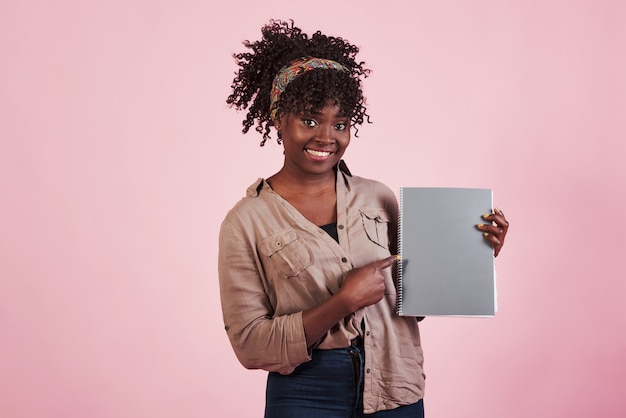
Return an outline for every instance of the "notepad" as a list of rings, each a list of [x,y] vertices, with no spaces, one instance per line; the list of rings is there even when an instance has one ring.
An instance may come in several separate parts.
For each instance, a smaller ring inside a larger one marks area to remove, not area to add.
[[[397,264],[397,314],[403,316],[493,316],[497,309],[497,297],[495,283],[495,267],[493,249],[475,225],[484,222],[480,215],[492,212],[492,191],[488,189],[402,187],[400,191],[400,208],[398,228],[398,253],[402,259]]]

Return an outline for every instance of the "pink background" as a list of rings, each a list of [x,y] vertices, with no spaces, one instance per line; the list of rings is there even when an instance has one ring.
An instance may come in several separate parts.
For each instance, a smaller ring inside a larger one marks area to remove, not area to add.
[[[235,359],[222,327],[216,271],[217,232],[224,215],[257,177],[271,175],[280,167],[282,152],[273,142],[259,149],[257,134],[240,135],[241,115],[224,105],[235,68],[231,53],[242,50],[243,39],[256,39],[268,18],[294,18],[300,27],[340,35],[361,46],[361,57],[374,71],[365,83],[373,124],[364,127],[345,156],[353,173],[381,180],[394,189],[404,185],[490,187],[512,225],[506,247],[497,261],[500,311],[494,319],[427,318],[422,327],[426,357],[428,417],[623,417],[626,367],[626,195],[626,24],[624,1],[356,1],[321,0],[313,2],[243,0],[237,3],[201,1],[0,1],[0,417],[262,417],[265,372],[244,370]]]

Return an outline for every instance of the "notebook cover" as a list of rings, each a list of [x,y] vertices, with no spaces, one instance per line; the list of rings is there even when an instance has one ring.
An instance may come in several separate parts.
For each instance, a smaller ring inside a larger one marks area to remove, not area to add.
[[[398,229],[398,250],[401,260],[398,264],[397,285],[398,289],[397,314],[403,316],[493,316],[496,310],[495,266],[492,248],[475,225],[484,221],[480,215],[492,212],[492,191],[488,189],[404,187],[400,189],[400,209]]]

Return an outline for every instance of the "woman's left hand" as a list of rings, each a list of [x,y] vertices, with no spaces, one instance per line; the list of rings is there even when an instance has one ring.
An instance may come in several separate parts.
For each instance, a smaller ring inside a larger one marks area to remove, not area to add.
[[[498,255],[503,245],[508,230],[509,224],[502,211],[496,208],[495,208],[493,213],[481,215],[483,219],[492,223],[486,224],[479,224],[475,227],[483,232],[484,238],[491,244],[494,249],[494,256]]]

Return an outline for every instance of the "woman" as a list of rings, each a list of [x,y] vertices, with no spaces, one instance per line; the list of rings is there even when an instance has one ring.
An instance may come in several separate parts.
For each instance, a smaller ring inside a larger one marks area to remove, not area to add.
[[[351,131],[368,119],[360,82],[369,72],[355,57],[359,49],[340,38],[326,36],[318,32],[309,37],[291,23],[272,21],[262,29],[262,41],[243,43],[251,51],[234,55],[240,67],[227,102],[239,109],[248,109],[243,129],[245,133],[255,124],[265,143],[274,127],[284,148],[284,165],[270,178],[257,180],[224,219],[220,233],[219,276],[225,328],[236,355],[244,367],[268,370],[265,417],[302,417],[422,417],[424,385],[423,360],[417,318],[395,316],[396,291],[392,275],[395,254],[397,203],[394,193],[381,183],[352,175],[341,158],[350,142]],[[497,254],[504,241],[508,225],[501,212],[484,217],[491,222],[480,227]]]

